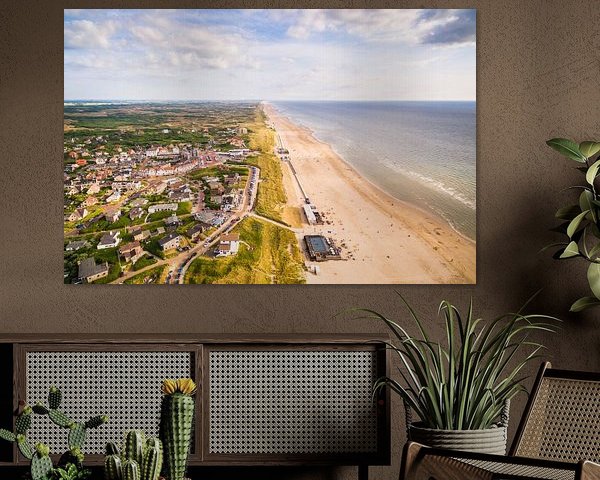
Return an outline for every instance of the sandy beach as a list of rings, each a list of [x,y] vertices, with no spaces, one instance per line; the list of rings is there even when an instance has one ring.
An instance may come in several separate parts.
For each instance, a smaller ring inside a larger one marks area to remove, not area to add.
[[[284,183],[288,200],[288,215],[300,241],[305,234],[320,234],[333,238],[342,249],[343,260],[319,262],[320,274],[307,273],[307,283],[336,284],[468,284],[476,282],[476,243],[460,235],[444,220],[391,196],[367,180],[348,164],[328,145],[315,139],[309,130],[298,126],[279,113],[270,104],[263,104],[264,110],[290,154],[290,162],[283,163]],[[290,163],[307,195],[327,220],[325,225],[308,225],[304,216],[297,213],[305,201],[292,173]],[[298,225],[300,217],[304,223]]]

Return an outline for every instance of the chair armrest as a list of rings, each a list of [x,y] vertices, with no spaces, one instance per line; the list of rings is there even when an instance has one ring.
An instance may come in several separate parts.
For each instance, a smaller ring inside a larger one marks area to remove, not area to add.
[[[403,457],[400,475],[400,480],[436,480],[440,479],[451,480],[493,480],[493,474],[479,468],[455,459],[450,456],[444,456],[433,453],[433,449],[414,442],[408,442],[404,448]]]
[[[583,462],[579,464],[521,457],[514,457],[429,448],[414,442],[408,442],[404,449],[400,480],[491,480],[505,476],[513,478],[533,479],[538,478],[561,480],[575,480],[579,478],[587,480],[600,480],[598,465],[588,462]],[[581,476],[576,474],[582,472]]]
[[[581,461],[578,465],[580,472],[580,480],[600,480],[600,464],[589,461]]]

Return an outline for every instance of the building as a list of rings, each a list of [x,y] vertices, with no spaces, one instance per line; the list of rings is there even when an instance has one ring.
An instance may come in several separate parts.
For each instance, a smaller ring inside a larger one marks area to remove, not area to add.
[[[216,256],[228,256],[235,255],[239,250],[239,245],[240,243],[239,238],[239,234],[226,234],[221,236],[218,246],[215,251]]]
[[[121,199],[121,195],[120,191],[117,190],[110,193],[110,195],[104,200],[108,203],[115,202]]]
[[[189,228],[186,232],[186,236],[191,240],[193,241],[197,241],[204,230],[204,226],[202,224],[198,223]]]
[[[97,246],[97,249],[103,249],[114,248],[118,246],[121,240],[119,231],[114,232],[110,231],[112,232],[106,233],[102,236]]]
[[[158,204],[152,205],[148,207],[148,212],[151,214],[156,212],[167,211],[175,211],[179,208],[177,203],[169,203],[167,204]]]
[[[208,186],[212,195],[221,195],[223,194],[225,190],[224,186],[220,183],[215,181],[210,181],[212,182],[208,182]]]
[[[340,260],[341,258],[341,250],[334,245],[333,241],[321,235],[305,235],[304,239],[307,249],[309,258],[313,261]]]
[[[110,209],[106,210],[104,216],[106,220],[110,223],[114,223],[114,222],[118,221],[121,216],[121,212],[120,209],[116,208],[117,209]]]
[[[122,246],[119,250],[119,255],[123,258],[125,262],[130,262],[134,263],[142,257],[145,253],[139,241],[134,241]]]
[[[108,261],[100,264],[96,264],[94,257],[88,257],[80,262],[78,268],[78,278],[86,283],[90,283],[101,278],[108,276],[109,270]]]
[[[76,251],[85,248],[89,247],[89,243],[87,241],[83,240],[78,240],[80,241],[73,241],[68,244],[65,248],[65,251]]]
[[[98,203],[98,201],[96,197],[92,196],[88,196],[82,203],[83,206],[89,207],[94,205]]]
[[[166,226],[176,226],[180,224],[181,222],[177,215],[173,214],[164,220]]]
[[[303,204],[303,208],[305,216],[309,224],[309,225],[313,225],[317,224],[317,220],[315,215],[312,209],[310,204]]]
[[[141,207],[135,207],[131,209],[129,213],[129,217],[132,221],[143,217],[144,215],[144,211]]]
[[[141,228],[135,229],[137,230],[132,231],[132,235],[135,241],[143,241],[149,237],[150,237],[150,231],[148,230],[142,230]]]
[[[74,221],[78,221],[82,219],[89,214],[86,208],[79,208],[75,210],[65,218],[67,219],[65,220],[73,222]]]
[[[180,247],[180,236],[176,233],[171,233],[163,237],[158,242],[163,251],[164,251]]]
[[[132,207],[141,207],[147,204],[148,202],[148,200],[144,198],[135,198],[128,204]]]

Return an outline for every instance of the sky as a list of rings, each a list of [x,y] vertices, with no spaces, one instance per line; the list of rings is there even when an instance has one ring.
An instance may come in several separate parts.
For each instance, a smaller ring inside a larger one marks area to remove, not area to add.
[[[64,99],[146,100],[476,100],[476,9],[318,10],[81,10],[64,10]]]

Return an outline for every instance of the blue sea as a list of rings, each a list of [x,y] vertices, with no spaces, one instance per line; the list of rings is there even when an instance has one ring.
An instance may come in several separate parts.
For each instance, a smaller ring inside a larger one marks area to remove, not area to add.
[[[447,220],[456,230],[475,240],[476,230],[476,102],[316,102],[310,101],[294,102],[272,101],[271,104],[295,123],[309,128],[316,138],[328,144],[347,162],[368,179],[393,196],[433,212]]]

